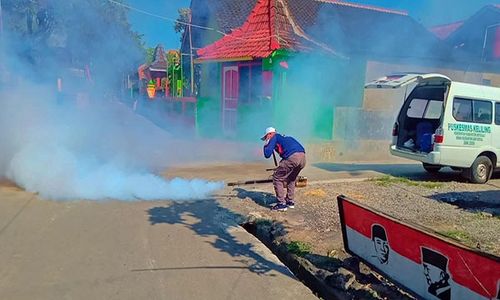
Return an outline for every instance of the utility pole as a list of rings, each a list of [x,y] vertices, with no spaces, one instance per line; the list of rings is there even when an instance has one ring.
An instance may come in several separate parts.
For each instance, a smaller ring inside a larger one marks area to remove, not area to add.
[[[5,59],[3,57],[4,50],[2,49],[1,48],[4,47],[5,47],[4,36],[3,22],[2,7],[2,1],[0,0],[0,82],[0,86],[3,84],[4,76],[3,72],[5,72],[4,69],[5,68],[4,63]]]
[[[3,37],[3,24],[2,9],[2,1],[0,0],[0,35],[2,39]]]
[[[192,36],[192,29],[191,25],[192,21],[192,10],[190,7],[189,12],[189,23],[188,27],[189,33],[190,53],[190,72],[191,82],[190,87],[191,85],[191,96],[193,96],[194,92],[194,66],[193,55]]]

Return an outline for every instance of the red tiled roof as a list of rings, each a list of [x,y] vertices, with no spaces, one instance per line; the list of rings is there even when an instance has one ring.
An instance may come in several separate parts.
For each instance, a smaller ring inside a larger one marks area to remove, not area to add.
[[[222,60],[239,60],[268,57],[273,51],[282,48],[294,51],[301,51],[317,47],[339,56],[349,54],[383,53],[388,56],[388,48],[396,55],[401,55],[400,47],[406,43],[412,44],[417,40],[425,40],[425,44],[435,44],[435,37],[425,28],[413,20],[406,12],[336,0],[219,0],[223,2],[230,1],[258,1],[244,23],[217,41],[202,48],[197,51],[199,61]],[[380,32],[393,32],[392,42],[380,43]],[[423,55],[429,51],[417,45],[413,51]],[[433,53],[443,53],[449,50],[440,44]],[[392,45],[384,47],[386,43]],[[393,28],[397,24],[398,29]],[[333,22],[330,27],[329,22]]]
[[[337,5],[350,7],[355,8],[371,10],[379,12],[394,14],[406,16],[408,15],[408,12],[400,10],[393,10],[380,7],[358,4],[336,0],[316,0],[314,1],[328,3]]]
[[[199,60],[213,60],[228,59],[251,58],[262,58],[267,57],[274,51],[281,48],[300,51],[310,49],[311,40],[307,38],[305,34],[293,19],[284,0],[259,0],[242,26],[237,28],[214,43],[198,50]]]
[[[444,40],[459,28],[463,25],[464,21],[460,21],[452,23],[433,27],[429,29],[433,33],[440,39]]]

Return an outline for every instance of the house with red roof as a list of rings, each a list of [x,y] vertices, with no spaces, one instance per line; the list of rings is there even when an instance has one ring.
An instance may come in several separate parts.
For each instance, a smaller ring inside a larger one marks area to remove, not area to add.
[[[210,134],[221,133],[226,136],[238,136],[257,137],[262,129],[269,125],[313,139],[331,139],[340,135],[349,136],[350,130],[339,131],[334,128],[339,120],[349,120],[343,123],[344,129],[353,124],[359,125],[356,134],[371,138],[385,138],[389,131],[377,124],[366,122],[365,115],[357,113],[372,103],[379,103],[379,99],[368,99],[363,90],[365,82],[395,71],[456,70],[462,72],[466,54],[443,41],[409,16],[406,12],[333,0],[242,0],[238,1],[224,0],[211,1],[203,0],[192,0],[191,6],[193,27],[190,41],[196,52],[198,95],[200,125]],[[392,125],[392,111],[382,109],[382,113]],[[186,42],[182,42],[182,53],[188,52]]]
[[[450,35],[463,25],[464,21],[462,20],[463,21],[459,21],[447,24],[438,25],[431,28],[430,27],[430,31],[434,33],[438,38],[443,40],[447,39]]]
[[[449,45],[456,49],[460,49],[468,54],[468,60],[483,63],[485,68],[494,73],[499,73],[500,67],[500,5],[487,5],[467,19],[450,24],[446,24],[433,27],[430,30],[437,36]],[[500,77],[496,84],[500,87]]]

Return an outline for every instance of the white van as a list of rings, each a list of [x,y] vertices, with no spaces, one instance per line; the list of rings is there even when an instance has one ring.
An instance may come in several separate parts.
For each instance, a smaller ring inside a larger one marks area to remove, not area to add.
[[[437,172],[443,167],[448,166],[455,170],[460,170],[464,176],[474,183],[484,183],[489,180],[494,170],[500,168],[500,88],[457,82],[441,74],[400,74],[385,77],[366,84],[364,88],[396,88],[407,87],[408,91],[393,128],[393,139],[390,150],[393,155],[422,162],[425,170],[432,173]]]

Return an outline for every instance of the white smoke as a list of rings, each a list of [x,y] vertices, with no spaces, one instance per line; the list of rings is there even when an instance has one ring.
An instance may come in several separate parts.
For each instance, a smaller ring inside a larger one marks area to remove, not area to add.
[[[179,178],[167,180],[152,172],[166,167],[177,155],[175,141],[166,133],[118,102],[89,102],[79,106],[73,103],[60,105],[43,87],[24,86],[0,95],[2,102],[0,113],[0,175],[8,178],[29,192],[37,193],[44,198],[59,200],[80,199],[98,200],[105,199],[136,200],[155,200],[160,199],[181,200],[206,198],[213,192],[223,187],[223,182],[211,182],[200,179],[187,180]]]
[[[210,182],[200,179],[187,180],[179,178],[168,181],[161,177],[147,171],[128,169],[114,162],[107,162],[101,164],[87,157],[79,156],[60,146],[53,146],[27,145],[14,155],[7,172],[7,177],[28,191],[38,193],[44,198],[59,200],[76,199],[82,199],[98,200],[107,198],[125,200],[153,200],[164,199],[177,200],[200,199],[206,198],[210,193],[223,187],[221,182]]]

